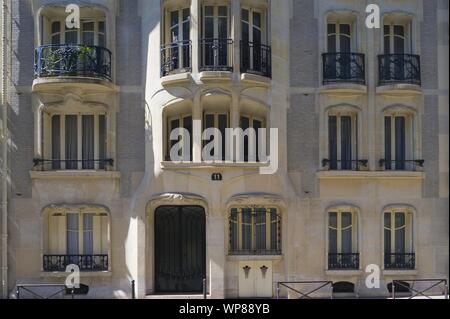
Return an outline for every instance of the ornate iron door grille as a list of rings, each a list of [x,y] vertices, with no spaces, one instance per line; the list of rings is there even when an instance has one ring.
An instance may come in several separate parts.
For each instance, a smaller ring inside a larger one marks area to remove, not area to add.
[[[155,214],[155,291],[158,293],[202,293],[203,289],[203,282],[206,272],[206,244],[205,217],[204,208],[197,206],[161,206],[156,209]]]

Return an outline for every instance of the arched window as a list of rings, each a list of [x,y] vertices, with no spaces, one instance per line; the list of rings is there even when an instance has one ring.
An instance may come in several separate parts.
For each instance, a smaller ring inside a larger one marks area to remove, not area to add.
[[[272,207],[264,207],[237,207],[231,209],[229,220],[229,232],[230,236],[229,247],[229,251],[231,255],[276,255],[281,254],[281,217],[277,209]]]
[[[357,224],[357,209],[350,207],[336,207],[328,210],[328,269],[359,269],[359,256],[358,247]]]
[[[415,269],[415,257],[413,241],[413,214],[412,209],[405,207],[394,207],[385,209],[383,217],[384,221],[384,265],[385,269]]]

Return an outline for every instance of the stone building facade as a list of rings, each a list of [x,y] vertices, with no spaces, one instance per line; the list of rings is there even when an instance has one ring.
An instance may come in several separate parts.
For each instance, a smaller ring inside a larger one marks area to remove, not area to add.
[[[11,43],[4,51],[12,53],[8,82],[8,215],[7,294],[13,297],[17,284],[64,283],[67,265],[74,264],[81,269],[81,282],[90,286],[89,298],[130,298],[132,280],[138,299],[201,295],[204,289],[210,298],[295,296],[289,289],[277,290],[277,282],[321,281],[334,282],[334,292],[360,296],[387,296],[391,280],[448,277],[448,1],[397,0],[393,1],[307,0],[104,0],[82,1],[29,0],[8,2]],[[206,127],[225,134],[225,128],[255,128],[259,151],[266,143],[277,157],[251,156],[251,133],[233,151],[240,157],[232,162],[218,152],[211,161],[203,146],[212,143],[227,150],[225,135],[200,136]],[[371,2],[381,8],[381,29],[367,29],[365,8]],[[80,5],[80,27],[72,29],[66,22],[66,7],[72,3]],[[370,290],[365,284],[369,264],[379,266],[381,286]],[[170,153],[174,144],[192,142],[177,153]],[[277,171],[272,174],[260,174],[277,160]],[[191,136],[169,136],[176,128]],[[173,154],[183,156],[181,163],[174,160]],[[278,144],[269,143],[277,135]],[[258,128],[279,129],[264,132]]]

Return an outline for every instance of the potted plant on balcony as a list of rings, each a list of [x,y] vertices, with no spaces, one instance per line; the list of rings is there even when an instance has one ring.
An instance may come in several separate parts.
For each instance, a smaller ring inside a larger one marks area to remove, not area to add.
[[[82,75],[86,76],[91,74],[94,70],[94,65],[93,61],[95,57],[94,56],[94,49],[93,47],[85,46],[81,46],[78,51],[78,59],[79,67],[77,71],[82,73]]]

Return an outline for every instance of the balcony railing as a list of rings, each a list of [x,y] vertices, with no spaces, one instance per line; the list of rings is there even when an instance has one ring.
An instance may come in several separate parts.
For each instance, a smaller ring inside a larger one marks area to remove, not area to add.
[[[111,53],[107,48],[96,46],[74,45],[47,45],[38,47],[35,51],[35,78],[67,76],[75,76],[101,78],[111,80]]]
[[[108,255],[104,254],[100,255],[43,255],[43,270],[47,272],[65,272],[67,266],[73,264],[78,266],[81,271],[108,271]]]
[[[385,269],[415,269],[415,253],[385,253],[384,258]]]
[[[364,159],[352,160],[337,160],[323,159],[322,162],[322,166],[323,168],[327,168],[329,170],[345,170],[358,171],[363,169],[361,168],[367,168],[368,162],[369,161]]]
[[[186,40],[163,45],[161,47],[161,76],[165,76],[173,73],[182,72],[191,72],[191,58],[192,54],[191,47],[191,40]]]
[[[33,160],[34,168],[42,171],[61,170],[94,170],[92,169],[106,170],[114,165],[114,159],[98,159],[76,160],[55,160],[41,159],[35,158]]]
[[[424,167],[424,160],[391,160],[381,159],[379,162],[380,167],[384,168],[386,170],[395,170],[412,171],[416,171]]]
[[[332,270],[347,269],[359,269],[359,253],[329,253],[328,256],[328,269]]]
[[[213,38],[208,39],[200,39],[200,55],[201,59],[200,64],[200,71],[233,71],[233,64],[232,60],[233,52],[233,39]]]
[[[241,73],[249,73],[259,75],[266,77],[271,77],[271,47],[266,45],[259,44],[251,42],[247,42],[241,41],[240,45],[241,53],[240,51],[241,63],[240,65],[241,69]]]
[[[233,249],[229,251],[229,255],[276,255],[281,255],[281,250],[275,249]]]
[[[323,83],[324,85],[332,83],[355,83],[363,85],[365,84],[365,59],[364,54],[354,53],[322,53],[323,65]]]
[[[421,71],[420,56],[416,55],[408,54],[389,54],[385,55],[378,55],[379,67],[379,85],[384,85],[396,83],[403,83],[410,84],[421,85]]]

